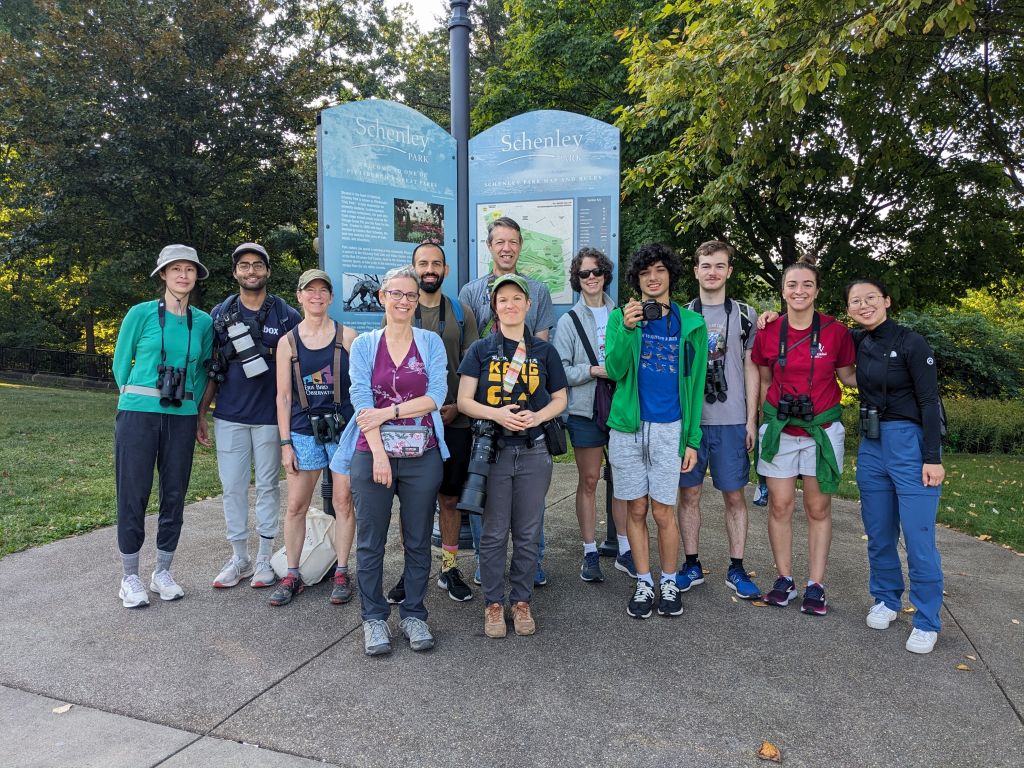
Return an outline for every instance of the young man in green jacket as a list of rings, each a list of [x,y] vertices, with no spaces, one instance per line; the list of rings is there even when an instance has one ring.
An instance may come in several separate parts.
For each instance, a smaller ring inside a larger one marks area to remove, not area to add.
[[[628,502],[627,534],[637,569],[637,586],[626,612],[639,620],[650,616],[654,606],[654,582],[651,576],[647,524],[648,499],[657,527],[661,567],[659,615],[674,616],[683,612],[676,576],[680,538],[675,510],[679,472],[689,471],[695,464],[702,435],[700,426],[707,359],[707,328],[701,315],[673,304],[669,294],[684,271],[679,255],[665,245],[652,244],[641,247],[631,258],[626,280],[642,294],[643,303],[634,299],[610,314],[606,338],[606,371],[616,385],[608,421],[610,429],[609,452],[616,497]]]

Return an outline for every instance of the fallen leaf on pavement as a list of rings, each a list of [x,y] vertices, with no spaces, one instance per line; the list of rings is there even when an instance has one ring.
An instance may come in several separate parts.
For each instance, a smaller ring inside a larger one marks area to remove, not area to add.
[[[903,609],[903,613],[907,614],[911,614],[915,613],[917,609],[913,606],[909,606]]]
[[[734,596],[731,597],[733,598],[731,598],[733,602],[739,602],[738,598]]]
[[[1015,625],[1019,625],[1021,622],[1017,619],[1012,619],[1011,622],[1012,623]]]
[[[72,709],[73,705],[69,703],[58,707],[53,708],[52,712],[55,714],[62,714],[66,713]]]
[[[962,671],[970,671],[971,669],[968,665],[961,663],[956,665],[956,669]]]
[[[752,600],[750,604],[757,607],[767,607],[768,604],[766,602],[759,600]]]
[[[986,534],[982,534],[976,537],[980,541],[988,541],[992,539],[991,535]]]
[[[976,661],[976,657],[973,655],[966,655],[965,657],[970,660],[975,661]]]
[[[777,746],[772,743],[767,741],[763,741],[757,753],[758,757],[763,760],[772,761],[778,763],[782,763],[781,754]]]
[[[863,540],[868,540],[868,536],[865,534],[866,535],[862,535],[861,538]]]

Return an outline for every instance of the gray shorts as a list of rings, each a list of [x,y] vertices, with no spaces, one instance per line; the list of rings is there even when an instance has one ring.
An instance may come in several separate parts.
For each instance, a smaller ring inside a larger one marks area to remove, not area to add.
[[[772,462],[767,462],[763,459],[758,458],[757,471],[761,476],[777,478],[794,478],[798,476],[814,477],[816,473],[816,444],[810,436],[800,437],[783,433],[780,437],[779,449]],[[845,429],[841,421],[836,421],[824,430],[832,445],[840,472],[843,470],[845,442]],[[759,430],[759,446],[767,425],[762,424]]]
[[[668,423],[641,422],[641,429],[634,433],[622,433],[614,430],[610,431],[608,452],[613,474],[614,496],[619,499],[630,501],[646,496],[662,504],[675,506],[678,492],[678,480],[682,462],[679,452],[681,421]]]

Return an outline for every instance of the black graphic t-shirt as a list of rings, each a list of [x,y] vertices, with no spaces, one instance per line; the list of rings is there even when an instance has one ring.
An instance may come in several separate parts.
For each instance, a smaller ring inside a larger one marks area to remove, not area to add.
[[[509,403],[516,403],[532,411],[538,411],[551,402],[551,393],[567,388],[567,380],[559,355],[552,344],[531,336],[527,337],[527,357],[511,393],[504,393],[502,385],[505,373],[515,353],[518,342],[496,334],[478,340],[471,346],[458,370],[460,375],[467,375],[478,379],[475,401],[494,407],[501,407]]]

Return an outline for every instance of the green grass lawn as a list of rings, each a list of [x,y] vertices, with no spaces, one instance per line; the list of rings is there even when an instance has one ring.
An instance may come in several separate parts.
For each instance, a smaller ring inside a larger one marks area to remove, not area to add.
[[[48,388],[0,382],[0,556],[116,522],[115,489],[113,469],[113,430],[117,399],[113,392]],[[214,450],[197,447],[188,497],[189,501],[221,493]],[[156,510],[157,495],[155,483],[149,510]]]
[[[116,522],[112,443],[117,398],[113,393],[48,388],[0,382],[0,556]],[[946,456],[947,478],[940,507],[939,522],[977,536],[990,536],[992,540],[1024,553],[1024,456],[951,454]],[[188,497],[190,501],[221,493],[214,450],[197,447]],[[855,437],[847,448],[847,469],[838,494],[842,498],[858,499],[853,470],[856,454]],[[574,463],[571,447],[567,454],[554,460],[560,463]],[[149,511],[155,511],[156,493],[155,486]]]

